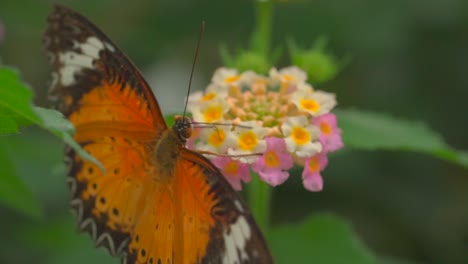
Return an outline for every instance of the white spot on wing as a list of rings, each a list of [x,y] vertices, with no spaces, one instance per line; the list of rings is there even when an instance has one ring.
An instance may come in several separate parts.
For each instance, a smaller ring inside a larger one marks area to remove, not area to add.
[[[89,37],[84,43],[74,42],[74,48],[80,50],[81,52],[70,51],[64,52],[59,54],[59,60],[61,67],[59,70],[61,84],[66,86],[71,85],[75,82],[75,74],[79,73],[82,69],[86,68],[90,69],[94,68],[93,61],[99,58],[99,52],[104,49],[104,45],[98,38],[94,37]]]
[[[66,67],[70,65],[80,67],[92,68],[93,66],[93,58],[89,56],[69,51],[70,52],[61,53],[59,56],[59,61]]]
[[[246,241],[246,237],[244,235],[242,231],[242,227],[238,225],[240,224],[240,218],[237,223],[238,224],[233,225],[232,228],[231,233],[234,240],[237,248],[238,248],[241,255],[241,260],[248,260],[248,256],[245,250]],[[237,249],[236,252],[237,254]],[[243,262],[238,262],[241,263]]]
[[[235,200],[234,203],[237,209],[242,213],[244,212],[244,209],[240,201],[239,200]]]
[[[90,44],[91,45],[95,46],[98,50],[102,50],[104,48],[104,44],[96,37],[92,36],[93,37],[89,37],[86,42]]]
[[[104,44],[107,49],[112,52],[114,52],[117,50],[109,43],[105,42]]]
[[[236,246],[232,236],[232,234],[227,234],[227,231],[224,235],[224,239],[226,250],[226,254],[223,259],[223,264],[230,264],[235,263],[238,257],[237,258]]]
[[[77,186],[76,180],[73,178],[68,177],[66,180],[67,183],[69,184],[72,195],[73,194],[76,192]]]
[[[115,248],[114,243],[109,233],[103,233],[96,239],[95,244],[96,246],[101,245],[105,245],[106,242],[104,241],[107,241],[107,245],[110,253],[114,256],[116,252],[115,253]]]
[[[73,84],[75,81],[75,76],[74,78],[75,73],[79,72],[82,68],[78,66],[72,65],[65,65],[60,69],[60,73],[61,79],[60,77],[61,83],[61,84],[66,86],[69,85]]]
[[[91,229],[90,234],[93,240],[96,240],[97,230],[96,224],[92,218],[87,218],[79,225],[80,230],[85,230],[88,228],[90,228]],[[88,227],[89,226],[91,227]]]
[[[223,236],[226,250],[224,258],[222,263],[225,264],[243,263],[246,259],[248,262],[248,255],[246,249],[247,242],[250,238],[251,232],[249,225],[244,216],[239,216],[236,222],[230,225],[229,230],[225,230]]]
[[[79,46],[84,54],[93,58],[99,58],[99,55],[100,49],[98,49],[94,46],[90,44],[86,43],[83,44]]]
[[[250,239],[251,234],[251,230],[249,225],[248,224],[248,223],[244,217],[239,217],[238,221],[237,222],[240,228],[242,233],[243,233],[245,238]]]
[[[76,209],[76,213],[77,217],[80,222],[83,220],[83,208],[82,201],[79,199],[75,199],[70,202],[71,208],[72,208]]]

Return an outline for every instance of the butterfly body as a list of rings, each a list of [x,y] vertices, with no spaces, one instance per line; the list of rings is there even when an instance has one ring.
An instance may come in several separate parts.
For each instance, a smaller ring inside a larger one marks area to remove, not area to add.
[[[177,118],[172,129],[167,127],[155,96],[138,70],[122,52],[95,26],[84,17],[65,7],[57,6],[49,18],[49,26],[46,32],[44,44],[53,68],[51,94],[60,100],[59,110],[75,125],[75,141],[104,165],[105,170],[101,170],[97,165],[80,157],[72,148],[67,147],[65,160],[69,168],[67,180],[72,193],[71,208],[77,214],[80,230],[89,233],[97,245],[107,248],[112,255],[121,256],[122,263],[175,264],[214,263],[230,264],[239,263],[273,263],[272,258],[267,245],[247,206],[210,161],[201,155],[186,148],[185,141],[190,135],[190,121],[185,118]]]
[[[173,129],[166,130],[161,136],[161,139],[157,142],[154,151],[154,163],[159,165],[159,171],[153,175],[161,175],[162,180],[173,180],[174,170],[176,166],[177,162],[184,147],[179,137]]]

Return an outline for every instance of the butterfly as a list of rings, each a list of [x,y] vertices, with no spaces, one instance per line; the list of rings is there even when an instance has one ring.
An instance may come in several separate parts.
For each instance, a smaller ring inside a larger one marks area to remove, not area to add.
[[[89,233],[97,246],[106,247],[112,255],[121,257],[122,263],[175,264],[210,263],[237,264],[246,263],[274,263],[264,238],[245,203],[224,178],[220,171],[205,157],[185,147],[185,143],[190,134],[191,124],[188,118],[178,117],[171,129],[167,127],[157,100],[149,86],[133,63],[99,29],[83,16],[66,7],[57,6],[49,17],[44,39],[44,46],[53,69],[50,94],[60,102],[58,108],[75,126],[74,140],[103,164],[105,171],[93,163],[82,158],[70,147],[66,148],[65,161],[69,168],[67,181],[72,193],[71,204],[72,211],[77,215],[79,230]]]

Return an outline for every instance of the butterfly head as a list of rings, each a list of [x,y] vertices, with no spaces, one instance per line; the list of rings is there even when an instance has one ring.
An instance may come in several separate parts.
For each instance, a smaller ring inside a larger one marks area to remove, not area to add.
[[[176,115],[174,124],[172,127],[173,130],[177,135],[182,142],[185,143],[192,133],[191,121],[189,118],[182,116],[177,116]]]

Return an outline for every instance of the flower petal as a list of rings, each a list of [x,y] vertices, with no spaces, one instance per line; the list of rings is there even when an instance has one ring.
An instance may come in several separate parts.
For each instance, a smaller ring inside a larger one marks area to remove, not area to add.
[[[310,191],[315,192],[322,191],[323,187],[323,180],[320,174],[318,173],[312,173],[314,174],[309,174],[305,177],[303,179],[303,184],[304,188]]]

